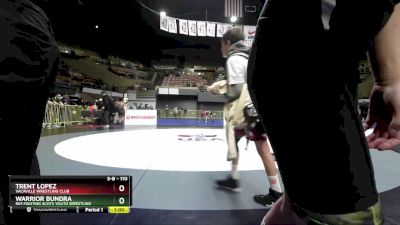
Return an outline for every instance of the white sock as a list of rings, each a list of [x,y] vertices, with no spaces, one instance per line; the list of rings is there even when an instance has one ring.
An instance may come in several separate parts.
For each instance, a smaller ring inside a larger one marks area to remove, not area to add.
[[[232,164],[232,178],[238,180],[239,178],[238,165],[236,165]]]
[[[278,175],[274,175],[276,176],[268,176],[268,177],[270,184],[272,190],[282,193],[282,191],[279,178]]]

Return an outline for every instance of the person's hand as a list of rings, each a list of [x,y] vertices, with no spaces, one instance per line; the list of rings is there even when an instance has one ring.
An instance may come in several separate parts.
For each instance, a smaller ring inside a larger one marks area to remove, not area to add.
[[[367,118],[364,124],[365,129],[374,128],[374,132],[369,136],[367,137],[367,141],[370,148],[375,148],[379,150],[389,150],[400,144],[400,82],[396,82],[388,85],[381,85],[375,84],[371,92],[369,110]]]

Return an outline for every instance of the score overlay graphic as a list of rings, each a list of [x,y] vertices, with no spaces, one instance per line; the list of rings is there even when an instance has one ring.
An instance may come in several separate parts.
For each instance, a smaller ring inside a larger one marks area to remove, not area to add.
[[[9,176],[9,208],[11,213],[34,213],[36,212],[57,213],[129,213],[132,204],[131,187],[131,176],[71,176],[21,176]]]

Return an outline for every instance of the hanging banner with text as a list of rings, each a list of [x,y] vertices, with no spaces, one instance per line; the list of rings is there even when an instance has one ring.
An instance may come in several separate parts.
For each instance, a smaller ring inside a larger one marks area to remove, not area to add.
[[[256,26],[238,25],[222,23],[211,22],[201,21],[196,21],[179,19],[166,16],[160,17],[160,29],[167,32],[177,34],[193,36],[206,37],[216,37],[220,38],[224,35],[226,31],[234,27],[240,27],[245,35],[245,43],[247,46],[251,46],[253,41],[255,37]]]

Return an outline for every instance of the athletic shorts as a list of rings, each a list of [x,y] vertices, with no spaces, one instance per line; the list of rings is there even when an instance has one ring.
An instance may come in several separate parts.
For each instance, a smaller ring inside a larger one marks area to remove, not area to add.
[[[244,129],[235,129],[235,135],[236,139],[238,139],[244,136],[248,136],[246,137],[251,141],[263,141],[267,140],[266,132],[265,131],[261,123],[259,122],[258,122],[255,127],[250,129],[249,133],[247,135]]]
[[[289,199],[285,193],[284,196],[276,202],[273,208],[266,215],[260,225],[288,224],[305,225],[382,225],[384,221],[380,202],[377,203],[364,211],[360,211],[352,213],[344,214],[332,215],[315,213],[302,208],[298,206]]]

